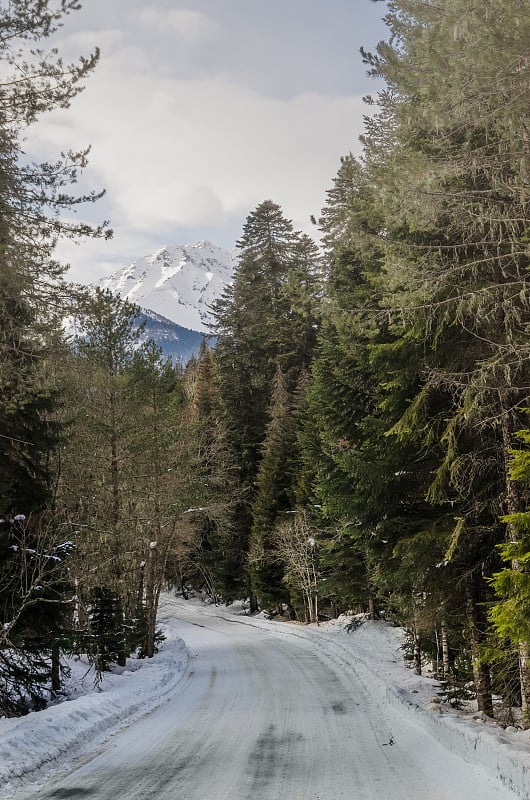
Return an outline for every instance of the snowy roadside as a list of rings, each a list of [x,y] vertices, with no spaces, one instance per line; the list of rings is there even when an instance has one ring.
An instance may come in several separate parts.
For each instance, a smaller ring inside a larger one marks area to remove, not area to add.
[[[355,658],[355,671],[364,673],[367,679],[380,682],[387,701],[403,715],[412,719],[448,749],[460,755],[464,760],[481,766],[484,771],[497,779],[525,800],[530,796],[530,732],[512,727],[504,728],[484,715],[471,709],[457,710],[439,702],[438,683],[431,678],[418,676],[404,664],[400,651],[402,639],[400,630],[383,623],[368,622],[347,635],[344,630],[334,638],[342,651],[346,650],[350,658]],[[344,642],[345,637],[351,638],[351,645]]]
[[[32,773],[44,766],[48,770],[65,767],[67,762],[102,743],[112,735],[146,713],[161,705],[174,691],[185,672],[189,656],[184,644],[174,633],[169,624],[161,624],[161,629],[167,638],[160,646],[159,652],[154,659],[128,659],[127,666],[106,674],[98,687],[94,687],[94,672],[84,660],[69,660],[67,664],[71,671],[64,699],[44,710],[18,718],[0,718],[0,797],[7,798],[31,779]]]
[[[187,601],[196,605],[198,614],[219,616],[264,629],[278,637],[299,637],[309,641],[319,655],[356,673],[370,693],[379,698],[383,714],[386,702],[400,714],[410,718],[449,750],[459,754],[467,762],[480,765],[486,773],[497,779],[525,800],[530,796],[530,732],[512,727],[504,728],[473,710],[456,710],[439,702],[438,683],[430,677],[418,676],[405,665],[402,655],[403,631],[388,623],[368,621],[348,633],[347,628],[350,618],[341,618],[319,626],[272,622],[261,616],[249,617],[239,603],[228,607],[206,605],[196,601]],[[166,608],[183,602],[166,596]]]

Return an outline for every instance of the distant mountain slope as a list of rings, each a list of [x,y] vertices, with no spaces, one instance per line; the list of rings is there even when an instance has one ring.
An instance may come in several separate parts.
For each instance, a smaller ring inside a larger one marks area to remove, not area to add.
[[[108,289],[144,309],[149,310],[184,329],[201,333],[209,333],[211,318],[211,307],[214,301],[221,296],[224,288],[231,281],[235,265],[234,252],[206,241],[201,241],[192,245],[169,245],[118,270],[100,282],[101,288]]]
[[[147,309],[144,309],[140,321],[145,325],[145,331],[142,340],[153,339],[161,349],[164,356],[185,364],[195,355],[199,352],[201,342],[205,337],[204,333],[185,328]]]

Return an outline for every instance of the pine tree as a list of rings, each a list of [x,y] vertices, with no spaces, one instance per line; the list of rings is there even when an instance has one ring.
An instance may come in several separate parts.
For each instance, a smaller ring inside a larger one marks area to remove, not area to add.
[[[105,291],[98,290],[86,300],[71,366],[76,378],[69,382],[71,418],[69,444],[63,449],[57,500],[78,532],[76,556],[70,570],[75,577],[79,602],[85,608],[83,621],[96,644],[95,662],[102,670],[112,655],[122,663],[132,649],[149,658],[155,654],[158,637],[156,618],[160,594],[168,573],[167,566],[184,537],[182,516],[196,498],[191,454],[192,442],[186,423],[183,377],[153,341],[142,342],[143,330],[138,323],[138,308]],[[115,648],[111,653],[101,636],[114,638]],[[101,619],[107,619],[113,630],[103,630]]]
[[[131,548],[136,555],[136,574],[131,574],[129,584],[139,588],[138,595],[140,617],[145,619],[145,633],[140,642],[141,654],[151,658],[155,654],[157,636],[156,621],[160,594],[166,580],[166,566],[179,536],[178,519],[188,505],[192,493],[189,455],[183,416],[184,396],[181,377],[169,359],[164,361],[160,348],[151,340],[135,352],[133,364],[133,390],[136,409],[134,429],[127,447],[128,458],[134,466],[127,493],[128,503],[128,524],[135,533]]]
[[[138,426],[139,405],[135,393],[134,360],[142,330],[134,326],[138,316],[137,308],[112,296],[110,292],[97,289],[93,296],[87,296],[84,307],[80,314],[80,331],[75,340],[75,358],[70,367],[76,375],[69,383],[70,395],[67,400],[71,415],[69,438],[61,454],[61,468],[58,480],[58,504],[76,530],[82,531],[78,536],[75,563],[71,568],[82,604],[91,609],[86,619],[96,613],[92,607],[94,600],[107,598],[106,589],[119,598],[121,605],[121,627],[113,632],[123,647],[119,659],[123,664],[128,648],[124,624],[133,618],[137,603],[136,588],[129,579],[135,574],[139,560],[134,546],[130,546],[132,529],[129,491],[135,473],[129,448]]]
[[[0,84],[0,189],[0,391],[2,398],[0,410],[0,498],[2,517],[10,521],[22,515],[29,520],[25,545],[37,554],[29,572],[20,562],[23,550],[4,549],[16,532],[12,525],[2,533],[2,584],[0,594],[2,637],[2,660],[5,673],[16,674],[22,697],[25,691],[37,703],[39,676],[46,682],[51,678],[49,672],[37,662],[52,650],[54,666],[52,682],[57,683],[57,642],[61,632],[63,599],[59,585],[67,592],[67,582],[36,566],[62,542],[44,512],[52,493],[49,463],[50,452],[56,445],[59,431],[52,418],[57,399],[44,374],[50,338],[57,332],[57,320],[64,306],[63,267],[52,260],[54,244],[61,236],[107,235],[106,226],[96,227],[68,221],[65,212],[77,204],[98,199],[96,192],[76,198],[69,190],[79,170],[86,165],[86,152],[67,154],[55,163],[32,164],[20,145],[27,125],[34,122],[43,111],[68,106],[97,61],[98,53],[67,66],[53,49],[47,53],[34,45],[52,34],[66,14],[78,8],[77,1],[65,0],[55,5],[47,1],[20,0],[0,9],[0,61],[3,69]],[[43,587],[41,604],[31,594],[35,586],[26,582],[38,575]],[[42,530],[58,536],[42,549]],[[9,688],[4,700],[13,714]],[[25,589],[15,579],[23,574]],[[38,625],[43,635],[38,637],[33,634]],[[15,656],[9,648],[18,648]]]
[[[188,526],[186,544],[180,548],[173,563],[173,571],[182,590],[186,594],[188,586],[205,592],[215,601],[222,597],[226,603],[245,595],[247,589],[244,564],[246,547],[233,516],[234,507],[242,501],[237,467],[223,418],[214,356],[207,344],[203,341],[197,360],[187,365],[185,381],[186,404],[183,421],[189,456],[188,470],[190,477],[190,510],[186,515]]]
[[[286,377],[278,366],[273,385],[269,418],[262,449],[263,453],[256,479],[256,495],[252,509],[253,520],[249,544],[249,555],[251,584],[261,606],[270,610],[280,608],[283,601],[289,602],[289,596],[283,583],[283,554],[275,545],[273,534],[279,516],[292,511],[295,504],[293,489],[293,479],[296,461],[296,425],[294,401],[292,394],[288,390]]]
[[[528,565],[530,558],[529,533],[530,527],[528,479],[530,475],[529,454],[530,435],[528,428],[518,432],[519,447],[510,449],[510,478],[524,488],[518,489],[518,496],[526,499],[526,505],[522,510],[505,516],[504,520],[509,526],[512,537],[498,547],[505,566],[491,577],[490,581],[497,595],[496,601],[490,608],[489,617],[501,642],[507,638],[519,655],[519,665],[520,679],[523,689],[521,696],[524,706],[524,670],[527,658],[525,643],[530,641],[530,631],[528,621],[530,594],[530,582],[528,576]],[[525,707],[526,717],[529,709]]]
[[[238,246],[241,252],[234,282],[225,292],[216,308],[218,342],[215,353],[221,387],[221,392],[231,433],[241,466],[243,483],[253,480],[259,460],[260,447],[266,423],[271,384],[279,354],[280,338],[285,315],[283,291],[291,261],[294,239],[292,224],[283,217],[280,207],[270,201],[264,201],[247,219]]]
[[[60,520],[56,515],[42,514],[27,517],[21,513],[0,521],[0,617],[2,624],[0,635],[0,662],[2,669],[2,684],[0,688],[0,707],[7,716],[22,714],[41,707],[49,695],[60,691],[61,685],[59,657],[61,649],[68,649],[71,610],[70,598],[72,588],[67,570],[73,548],[71,540],[60,538]]]
[[[316,251],[306,237],[294,232],[291,222],[285,219],[279,206],[267,199],[248,216],[239,243],[240,255],[233,285],[224,294],[216,308],[218,342],[215,353],[223,420],[239,471],[244,500],[234,510],[240,540],[246,552],[252,521],[252,508],[256,491],[256,479],[262,454],[262,446],[266,433],[273,378],[278,366],[286,376],[289,391],[293,391],[310,358],[317,327],[316,280],[319,266]]]
[[[371,348],[387,338],[385,318],[378,320],[379,289],[376,280],[380,271],[381,247],[378,241],[379,221],[374,208],[368,180],[359,164],[350,156],[343,159],[320,221],[324,236],[327,263],[326,302],[321,333],[312,366],[302,430],[300,434],[304,466],[301,490],[306,496],[305,502],[319,508],[320,556],[323,573],[322,592],[336,610],[367,604],[374,592],[367,542],[372,541],[378,520],[388,514],[391,503],[388,482],[396,470],[395,459],[388,464],[391,449],[383,434],[386,427],[378,407],[381,400],[380,377],[371,360]]]
[[[404,348],[414,342],[421,355],[421,380],[394,432],[402,441],[439,442],[442,447],[427,496],[434,505],[451,504],[457,517],[447,554],[454,567],[469,579],[465,595],[471,631],[484,628],[475,619],[488,592],[480,577],[495,568],[494,545],[503,535],[497,520],[501,510],[515,511],[518,503],[498,453],[508,452],[514,431],[521,425],[516,408],[526,397],[528,362],[524,331],[527,325],[528,301],[524,277],[529,262],[525,239],[526,200],[521,189],[527,178],[528,149],[525,134],[524,79],[517,65],[525,52],[530,16],[520,4],[491,1],[479,8],[458,0],[439,6],[412,0],[395,0],[388,18],[393,44],[381,44],[375,57],[368,57],[375,73],[387,80],[388,90],[380,95],[381,112],[370,125],[365,139],[367,159],[385,221],[387,303],[394,313],[392,331]],[[491,710],[487,675],[477,676],[479,703],[488,714]],[[477,664],[479,639],[473,634],[471,642]]]

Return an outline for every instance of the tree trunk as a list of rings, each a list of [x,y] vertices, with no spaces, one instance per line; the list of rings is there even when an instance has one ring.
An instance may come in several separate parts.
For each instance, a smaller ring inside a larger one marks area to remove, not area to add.
[[[117,664],[120,666],[125,667],[127,662],[127,656],[129,655],[129,651],[127,643],[124,624],[123,611],[121,612],[122,624],[120,638],[118,645],[117,652]]]
[[[417,617],[415,597],[413,592],[412,598],[413,614],[413,625],[412,629],[413,645],[413,667],[416,674],[421,676],[422,672],[421,643],[419,629],[417,621]]]
[[[61,688],[60,669],[60,648],[58,642],[53,642],[51,650],[51,681],[52,691],[55,693],[59,692]]]
[[[307,623],[313,623],[318,622],[318,613],[317,598],[310,589],[307,593],[307,600],[308,616]]]
[[[422,674],[421,646],[421,641],[419,633],[414,621],[413,632],[413,664],[414,670],[418,676]]]
[[[112,391],[110,397],[110,410],[111,432],[110,444],[111,448],[111,462],[110,466],[111,470],[112,506],[112,512],[115,536],[120,518],[120,488],[118,450],[118,438],[116,432],[117,427],[116,422],[116,415],[114,391]]]
[[[145,595],[146,617],[146,638],[145,653],[148,658],[153,658],[155,651],[156,615],[156,597],[155,588],[156,564],[158,555],[156,542],[150,542],[149,547],[145,578]]]
[[[530,722],[530,656],[529,647],[527,642],[519,642],[518,650],[519,660],[519,668],[521,695],[521,702],[523,713],[524,726],[528,729]]]
[[[447,680],[451,671],[450,661],[449,644],[448,632],[445,618],[443,618],[441,624],[441,633],[442,655],[442,659],[443,677]]]
[[[305,624],[309,624],[310,620],[310,605],[311,601],[310,596],[304,588],[303,593],[304,613],[304,620]]]
[[[251,591],[249,593],[249,612],[252,613],[256,613],[259,611],[259,607],[258,603],[257,598],[254,593]]]
[[[486,622],[484,612],[477,599],[477,587],[470,586],[467,590],[466,607],[470,636],[471,653],[473,665],[473,671],[476,689],[478,710],[491,717],[493,716],[492,688],[491,683],[490,669],[488,664],[483,662],[480,657],[480,645],[485,640]]]

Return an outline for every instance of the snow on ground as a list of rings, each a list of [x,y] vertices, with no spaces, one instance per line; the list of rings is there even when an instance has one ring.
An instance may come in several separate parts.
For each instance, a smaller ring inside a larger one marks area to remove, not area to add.
[[[403,631],[386,623],[368,621],[350,634],[351,641],[350,652],[354,656],[357,669],[362,668],[368,679],[382,684],[388,702],[421,725],[448,749],[462,755],[465,760],[481,765],[486,772],[500,780],[522,798],[527,800],[530,794],[530,733],[512,726],[505,729],[472,708],[471,703],[466,710],[459,711],[439,702],[438,683],[431,678],[416,675],[412,669],[406,667],[400,652],[403,641]],[[339,632],[341,650],[345,647],[344,626]]]
[[[170,627],[162,625],[161,629],[167,638],[160,646],[159,652],[154,659],[128,659],[127,666],[105,674],[101,683],[95,687],[95,673],[85,660],[67,660],[71,673],[63,701],[49,707],[42,711],[32,712],[20,718],[0,718],[0,797],[8,798],[11,790],[20,789],[36,770],[43,767],[47,770],[65,766],[72,759],[95,747],[132,721],[162,704],[172,693],[185,671],[189,656],[182,640],[173,636]]]
[[[248,616],[241,604],[225,607],[204,604],[199,600],[189,600],[199,614],[218,616],[263,629],[283,639],[302,638],[336,665],[352,665],[372,692],[426,729],[448,749],[461,754],[466,761],[479,764],[522,798],[528,798],[530,783],[530,732],[510,728],[505,730],[476,713],[456,711],[438,702],[436,682],[430,678],[417,676],[405,666],[402,655],[402,631],[384,622],[366,622],[348,633],[346,625],[351,619],[342,618],[318,627],[269,621],[262,616]],[[188,654],[182,641],[171,633],[171,618],[178,615],[178,602],[168,595],[163,600],[160,617],[167,639],[154,659],[128,662],[127,667],[107,675],[98,689],[94,688],[94,676],[83,662],[74,663],[71,684],[66,700],[43,711],[31,713],[19,719],[0,719],[0,796],[5,797],[32,780],[32,773],[42,765],[47,769],[63,768],[71,759],[88,752],[130,722],[164,703],[171,695],[186,671]]]
[[[203,605],[202,612],[228,618],[236,614],[248,624],[265,627],[269,631],[276,630],[279,635],[294,635],[312,640],[319,651],[326,649],[333,663],[354,664],[356,671],[361,674],[374,693],[378,693],[403,714],[414,719],[448,749],[460,754],[467,762],[480,764],[487,773],[500,780],[524,800],[530,798],[530,732],[510,727],[506,730],[483,715],[472,711],[457,711],[438,702],[438,683],[431,678],[417,675],[405,665],[402,653],[403,630],[385,622],[367,621],[347,633],[351,617],[343,617],[319,626],[281,623],[268,621],[262,614],[259,618],[246,616],[244,609],[235,605],[227,608]]]

